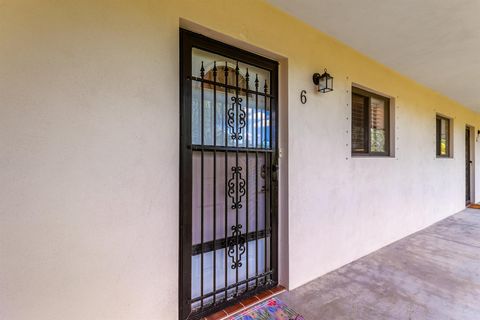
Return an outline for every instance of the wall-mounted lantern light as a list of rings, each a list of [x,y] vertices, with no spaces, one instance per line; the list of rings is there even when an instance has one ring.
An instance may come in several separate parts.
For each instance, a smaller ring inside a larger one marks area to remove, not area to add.
[[[476,142],[478,142],[480,138],[480,130],[477,130],[477,133]]]
[[[327,69],[324,69],[324,72],[321,76],[318,72],[313,75],[313,82],[317,87],[319,92],[325,93],[328,92],[333,91],[333,78],[327,71]]]

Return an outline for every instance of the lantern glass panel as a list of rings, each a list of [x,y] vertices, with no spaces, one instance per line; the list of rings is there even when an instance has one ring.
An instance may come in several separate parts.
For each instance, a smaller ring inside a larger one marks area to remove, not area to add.
[[[326,87],[328,91],[332,91],[333,89],[333,77],[330,77],[330,75],[327,79],[327,85]]]
[[[327,85],[327,80],[325,76],[323,74],[320,78],[319,86],[320,90],[320,91],[324,91],[326,89]]]

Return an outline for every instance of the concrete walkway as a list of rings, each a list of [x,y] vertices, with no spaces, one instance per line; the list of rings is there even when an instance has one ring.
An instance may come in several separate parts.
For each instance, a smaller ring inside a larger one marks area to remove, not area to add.
[[[279,298],[304,316],[306,320],[363,319],[367,320],[382,319],[433,319],[437,320],[448,319],[466,320],[471,319],[480,320],[480,210],[467,209],[428,228],[405,238],[290,292],[282,294]]]

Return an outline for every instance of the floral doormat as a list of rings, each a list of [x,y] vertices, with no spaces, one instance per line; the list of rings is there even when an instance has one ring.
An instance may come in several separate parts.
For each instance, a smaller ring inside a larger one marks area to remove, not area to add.
[[[288,307],[281,301],[275,298],[272,298],[251,308],[246,310],[228,320],[304,320],[304,318],[293,310]]]
[[[468,208],[476,209],[480,209],[480,204],[472,204],[468,205]]]

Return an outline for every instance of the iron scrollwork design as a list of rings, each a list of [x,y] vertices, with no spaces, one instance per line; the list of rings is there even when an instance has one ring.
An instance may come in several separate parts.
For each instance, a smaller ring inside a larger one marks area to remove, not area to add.
[[[242,133],[242,129],[246,126],[246,111],[242,108],[241,103],[244,100],[240,97],[231,97],[232,104],[231,105],[227,112],[228,120],[227,118],[227,123],[230,128],[232,132],[231,135],[231,139],[239,141],[243,139]],[[235,120],[235,116],[237,116],[236,122]]]
[[[243,167],[237,166],[231,168],[233,173],[231,177],[228,182],[228,195],[232,200],[232,204],[231,209],[242,209],[242,199],[246,193],[246,182],[241,173]]]
[[[232,260],[231,269],[235,269],[243,267],[241,262],[242,256],[245,252],[246,248],[245,247],[246,240],[245,239],[245,235],[243,235],[241,231],[243,225],[239,224],[231,227],[232,235],[228,243],[228,255]]]

